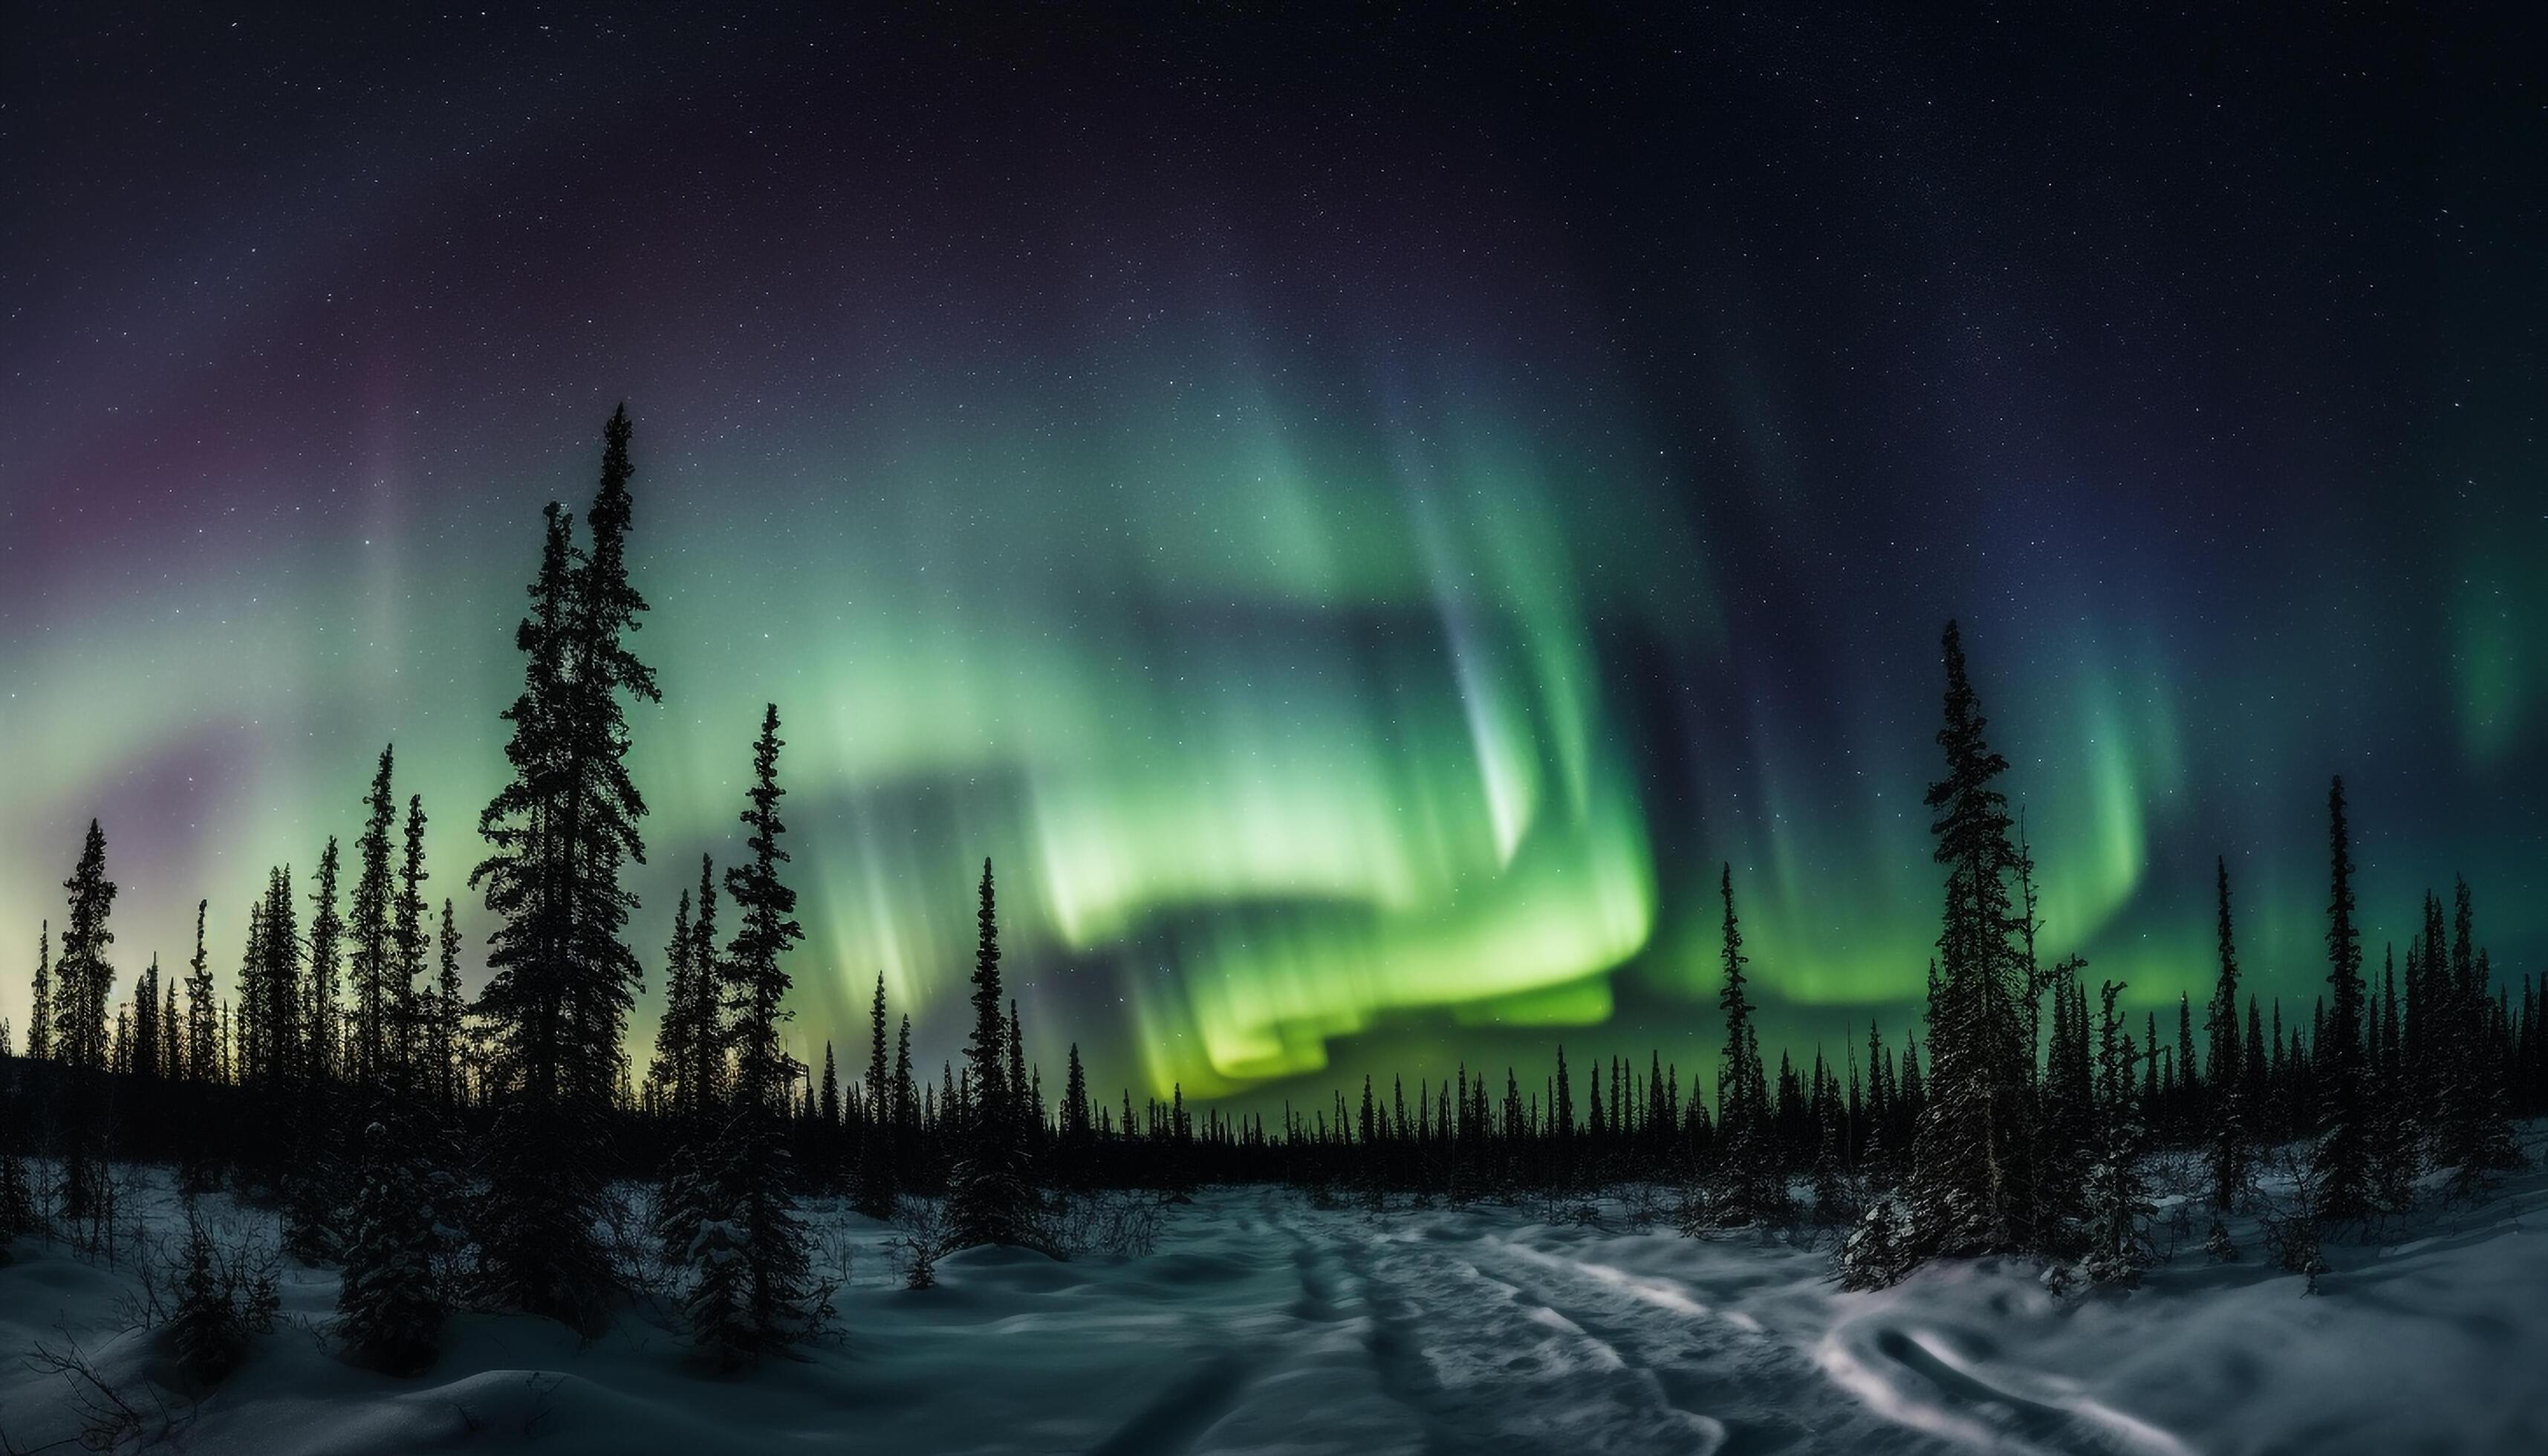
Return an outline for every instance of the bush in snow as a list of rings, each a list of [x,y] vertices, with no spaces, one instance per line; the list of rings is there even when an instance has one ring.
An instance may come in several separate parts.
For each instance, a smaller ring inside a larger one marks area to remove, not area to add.
[[[745,1363],[756,1344],[748,1318],[750,1270],[743,1232],[735,1220],[719,1217],[698,1220],[686,1261],[695,1279],[683,1303],[683,1314],[690,1327],[694,1348],[719,1370],[731,1370]]]
[[[2260,1219],[2263,1235],[2279,1267],[2305,1276],[2305,1293],[2317,1294],[2319,1276],[2330,1271],[2320,1250],[2319,1223],[2309,1185],[2304,1184],[2297,1210],[2269,1212]]]
[[[1842,1285],[1846,1290],[1861,1291],[1885,1288],[1901,1281],[1919,1261],[1907,1236],[1903,1217],[1891,1197],[1873,1197],[1843,1244],[1839,1261]]]
[[[204,1385],[216,1384],[230,1372],[245,1353],[250,1336],[271,1330],[280,1306],[273,1251],[256,1252],[240,1245],[225,1249],[217,1245],[189,1210],[185,1261],[175,1280],[177,1301],[162,1337],[169,1352],[190,1378]]]
[[[437,1231],[425,1182],[405,1139],[395,1137],[377,1121],[366,1130],[364,1163],[339,1295],[336,1330],[350,1351],[366,1361],[395,1372],[411,1371],[431,1362],[445,1314],[436,1273]]]
[[[0,1154],[0,1255],[5,1255],[9,1244],[20,1235],[37,1231],[41,1226],[33,1191],[23,1159],[15,1154]]]
[[[2217,1217],[2211,1223],[2205,1244],[2206,1251],[2215,1262],[2226,1263],[2238,1261],[2240,1253],[2225,1223]]]

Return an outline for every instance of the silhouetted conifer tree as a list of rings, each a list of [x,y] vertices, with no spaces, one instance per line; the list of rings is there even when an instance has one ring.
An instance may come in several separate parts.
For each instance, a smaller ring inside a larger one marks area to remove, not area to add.
[[[635,898],[618,883],[622,864],[644,860],[638,825],[646,806],[627,773],[628,732],[621,698],[658,699],[653,674],[624,645],[646,605],[628,581],[624,551],[631,520],[628,421],[623,408],[609,421],[588,555],[573,550],[570,517],[549,505],[541,563],[515,642],[525,658],[524,689],[503,715],[513,730],[505,752],[513,776],[480,816],[491,853],[471,874],[499,921],[479,1009],[490,1032],[495,1122],[489,1132],[478,1234],[480,1292],[490,1303],[593,1325],[615,1281],[594,1229],[605,1174],[605,1121],[621,1068],[620,1040],[640,970],[619,937]]]
[[[985,860],[979,891],[977,957],[972,980],[973,1030],[965,1051],[972,1098],[963,1135],[964,1153],[954,1174],[949,1213],[957,1245],[1036,1243],[1036,1199],[1028,1180],[1012,1098],[1004,1091],[1010,1037],[1003,1006],[993,876],[990,861]]]
[[[871,1004],[869,1057],[864,1081],[869,1123],[861,1145],[861,1160],[855,1198],[857,1209],[878,1220],[893,1218],[899,1201],[896,1145],[901,1133],[900,1084],[887,1060],[887,1005],[884,975],[879,970]]]
[[[430,1076],[420,1074],[431,1039],[433,988],[425,983],[430,938],[424,923],[427,905],[420,888],[428,876],[424,861],[424,833],[427,823],[419,795],[409,795],[392,913],[391,934],[396,1040],[391,1052],[397,1064],[396,1084],[409,1088],[430,1087]]]
[[[778,716],[774,703],[767,708],[754,753],[754,775],[742,821],[748,829],[746,861],[726,871],[726,888],[739,922],[723,964],[727,1004],[734,1008],[735,1083],[731,1115],[713,1149],[693,1150],[701,1203],[687,1262],[694,1276],[693,1336],[703,1351],[722,1363],[783,1346],[804,1333],[811,1318],[808,1253],[803,1226],[795,1214],[781,1130],[800,1068],[780,1045],[778,1028],[791,1015],[782,1006],[790,981],[780,959],[803,936],[793,916],[796,894],[779,878],[778,867],[790,858],[778,843],[785,829],[778,812]]]
[[[2210,1039],[2210,1093],[2205,1134],[2212,1202],[2216,1210],[2229,1211],[2246,1188],[2251,1163],[2247,1074],[2239,1036],[2238,995],[2240,975],[2235,953],[2230,885],[2225,859],[2216,859],[2218,970],[2207,1022]]]
[[[397,996],[392,984],[396,970],[391,833],[396,807],[393,791],[394,750],[385,746],[365,799],[367,819],[356,846],[359,868],[344,927],[351,944],[350,976],[353,998],[351,1078],[369,1093],[382,1083],[391,1049]]]
[[[61,1065],[56,1081],[62,1182],[61,1211],[66,1220],[98,1219],[110,1194],[104,1178],[104,1141],[107,1005],[114,972],[106,957],[115,936],[107,924],[118,887],[104,875],[104,838],[98,822],[92,818],[73,873],[63,884],[68,896],[68,913],[55,971],[53,1056]]]
[[[2452,1169],[2452,1192],[2470,1197],[2487,1187],[2489,1174],[2519,1164],[2503,1095],[2502,1061],[2486,955],[2474,942],[2472,894],[2464,878],[2456,882],[2450,956],[2436,999],[2442,1056],[2434,1074],[2440,1118],[2436,1134],[2436,1163]]]
[[[711,859],[702,854],[687,964],[690,990],[677,1046],[677,1054],[685,1064],[675,1109],[696,1121],[721,1118],[729,1077],[730,1039],[726,1027],[726,984],[722,949],[716,942],[718,897]]]
[[[2129,1038],[2118,1041],[2116,998],[2125,987],[2109,980],[2102,987],[2098,1042],[2097,1146],[2085,1190],[2088,1250],[2084,1268],[2092,1282],[2130,1287],[2138,1283],[2149,1254],[2140,1227],[2152,1211],[2138,1166],[2142,1129],[2136,1110],[2131,1065],[2133,1054]]]
[[[1725,1037],[1718,1067],[1718,1108],[1714,1133],[1715,1162],[1690,1213],[1696,1222],[1684,1231],[1696,1231],[1698,1227],[1731,1227],[1783,1216],[1788,1212],[1785,1183],[1776,1170],[1768,1087],[1749,994],[1742,935],[1732,893],[1729,863],[1720,865],[1721,932],[1719,1008]]]
[[[460,935],[456,927],[453,902],[447,897],[442,901],[432,1030],[428,1046],[434,1098],[447,1115],[459,1108],[463,1089],[461,1063],[464,1004],[459,973]]]
[[[338,1302],[337,1334],[358,1358],[398,1374],[415,1370],[431,1361],[446,1313],[436,1273],[438,1248],[428,1157],[410,1138],[393,1133],[387,1112],[364,1133],[361,1176],[347,1237]]]
[[[2036,1229],[2034,1173],[2027,1160],[2036,1143],[2027,1092],[2033,1055],[2019,1015],[2024,967],[2010,938],[2015,923],[2008,883],[2015,862],[2005,797],[1993,784],[2008,763],[1984,741],[1985,719],[1968,679],[1956,625],[1949,622],[1942,643],[1946,671],[1945,725],[1937,736],[1947,761],[1947,775],[1932,785],[1925,800],[1934,811],[1935,860],[1947,869],[1937,994],[1933,1001],[1926,1108],[1916,1138],[1906,1190],[1917,1246],[1932,1252],[1957,1254],[2016,1248]]]
[[[39,956],[32,983],[31,1005],[26,1053],[31,1060],[51,1060],[54,1027],[49,921],[40,923]]]
[[[2097,1153],[2099,1122],[2083,977],[2086,960],[2075,954],[2055,964],[2048,978],[2054,1013],[2040,1096],[2042,1131],[2042,1236],[2048,1245],[2071,1246],[2075,1240],[2069,1227],[2086,1217],[2084,1179]]]
[[[2332,1003],[2324,1031],[2316,1039],[2314,1080],[2318,1098],[2316,1170],[2318,1180],[2317,1217],[2328,1220],[2359,1219],[2372,1212],[2370,1112],[2363,1066],[2363,992],[2359,931],[2355,924],[2351,862],[2341,777],[2331,780],[2328,800],[2331,888],[2326,939]]]

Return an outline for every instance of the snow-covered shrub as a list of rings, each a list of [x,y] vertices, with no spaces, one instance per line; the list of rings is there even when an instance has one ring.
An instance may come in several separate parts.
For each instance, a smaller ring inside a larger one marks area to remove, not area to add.
[[[271,1330],[280,1307],[276,1250],[240,1243],[218,1245],[190,1211],[185,1252],[173,1280],[175,1303],[162,1335],[166,1348],[190,1379],[209,1387],[230,1373],[245,1353],[251,1336]]]
[[[2141,1225],[2152,1209],[2140,1189],[2138,1172],[2129,1156],[2101,1158],[2088,1172],[2086,1192],[2089,1251],[2082,1263],[2083,1273],[2096,1284],[2136,1288],[2151,1257]]]
[[[23,1158],[13,1153],[0,1154],[0,1256],[5,1256],[9,1244],[18,1236],[39,1231],[41,1225],[34,1190]]]
[[[1155,1192],[1130,1189],[1109,1189],[1055,1195],[1048,1200],[1044,1219],[1044,1245],[1064,1258],[1094,1254],[1123,1257],[1144,1257],[1155,1249],[1163,1224],[1166,1200]]]
[[[2319,1277],[2330,1270],[2321,1255],[2315,1210],[2305,1197],[2296,1210],[2270,1212],[2259,1218],[2262,1233],[2278,1267],[2305,1276],[2305,1293],[2317,1294]]]
[[[2240,1257],[2240,1253],[2225,1222],[2216,1216],[2212,1221],[2205,1244],[2206,1252],[2216,1263],[2235,1262]]]
[[[925,1290],[936,1286],[935,1267],[938,1258],[950,1250],[950,1224],[944,1200],[908,1197],[902,1199],[895,1224],[902,1233],[894,1244],[909,1290]]]
[[[412,1371],[431,1361],[445,1314],[436,1267],[437,1231],[432,1205],[410,1147],[378,1121],[366,1129],[364,1165],[345,1252],[345,1264],[339,1292],[337,1333],[356,1356],[393,1372]]]
[[[696,1351],[719,1369],[732,1369],[744,1362],[754,1344],[749,1319],[749,1261],[739,1221],[723,1218],[705,1218],[697,1224],[686,1261],[696,1276],[682,1307]]]
[[[1861,1292],[1889,1287],[1908,1275],[1918,1262],[1910,1247],[1903,1217],[1892,1198],[1883,1195],[1870,1200],[1842,1246],[1838,1263],[1843,1288]]]

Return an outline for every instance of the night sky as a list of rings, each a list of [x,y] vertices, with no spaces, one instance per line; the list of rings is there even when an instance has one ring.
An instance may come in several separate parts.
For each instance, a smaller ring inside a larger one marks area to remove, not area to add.
[[[1360,1076],[1662,1048],[1690,1068],[1714,1040],[1716,866],[1731,861],[1773,1046],[1898,1031],[1921,989],[1939,894],[1919,796],[1937,768],[1938,628],[1957,615],[2044,871],[2048,944],[2157,1006],[2210,979],[2214,856],[2236,881],[2245,968],[2303,1011],[2322,975],[2326,776],[2348,778],[2373,964],[2430,886],[2466,874],[2500,972],[2548,966],[2548,95],[2533,37],[2370,8],[2327,30],[2229,32],[2247,20],[1876,7],[1802,20],[1738,12],[1309,24],[1342,6],[1097,23],[1062,7],[893,24],[728,16],[602,23],[566,14],[99,19],[92,7],[16,5],[0,21],[0,1014],[23,1024],[36,944],[93,814],[108,833],[121,997],[151,954],[182,963],[200,895],[227,979],[265,868],[351,838],[383,743],[433,817],[431,893],[456,897],[475,949],[489,922],[465,884],[521,665],[510,646],[548,499],[588,502],[611,406],[636,418],[636,571],[665,703],[634,714],[651,864],[634,872],[650,1036],[671,906],[703,851],[731,858],[760,705],[777,701],[805,947],[793,959],[799,1049],[856,1041],[879,969],[933,1066],[960,1035],[975,864],[994,856],[1033,1050],[1049,1078],[1076,1038],[1102,1086],[1271,1097]]]

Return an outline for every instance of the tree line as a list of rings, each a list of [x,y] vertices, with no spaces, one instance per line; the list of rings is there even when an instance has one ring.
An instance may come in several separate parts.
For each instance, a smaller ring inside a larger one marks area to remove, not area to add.
[[[1714,1098],[1662,1054],[1516,1068],[1375,1081],[1268,1117],[1094,1092],[1075,1044],[1050,1096],[1002,974],[993,866],[983,862],[963,1056],[925,1072],[877,977],[863,1066],[789,1055],[787,952],[803,938],[787,873],[779,709],[770,704],[751,749],[743,858],[722,869],[705,856],[674,911],[657,1042],[641,1076],[624,1046],[644,971],[625,935],[647,804],[628,772],[629,704],[661,699],[634,643],[649,607],[629,578],[631,426],[623,408],[605,425],[600,483],[583,523],[551,502],[516,643],[524,680],[502,716],[509,777],[477,821],[488,852],[466,876],[495,919],[477,994],[464,993],[454,900],[428,898],[422,798],[397,792],[395,749],[381,751],[349,865],[331,836],[306,880],[277,865],[252,904],[227,993],[217,983],[202,901],[182,977],[151,960],[117,1001],[105,834],[93,820],[66,883],[62,929],[40,928],[24,1051],[0,1064],[0,1233],[112,1238],[116,1158],[167,1161],[189,1196],[223,1188],[277,1209],[293,1256],[344,1267],[337,1335],[352,1352],[392,1370],[425,1365],[452,1307],[530,1312],[595,1330],[629,1292],[601,1226],[614,1182],[659,1184],[649,1238],[682,1277],[680,1308],[703,1359],[730,1368],[806,1338],[833,1314],[797,1200],[837,1192],[880,1220],[923,1200],[938,1219],[913,1280],[939,1249],[988,1243],[1055,1247],[1058,1212],[1088,1190],[1279,1181],[1323,1198],[1580,1196],[1619,1182],[1676,1188],[1675,1219],[1691,1235],[1812,1219],[1847,1228],[1839,1271],[1853,1288],[1889,1284],[1929,1258],[2016,1252],[2074,1262],[2092,1279],[2130,1284],[2150,1259],[2142,1155],[2160,1145],[2200,1151],[2218,1256],[2232,1256],[2224,1216],[2253,1202],[2266,1148],[2302,1145],[2301,1211],[2277,1224],[2287,1263],[2315,1268],[2317,1228],[2412,1208],[2428,1172],[2465,1194],[2517,1160],[2510,1118],[2548,1110],[2548,1033],[2529,977],[2516,1005],[2476,938],[2469,886],[2425,899],[2417,934],[2366,975],[2341,780],[2329,784],[2327,987],[2302,1018],[2244,986],[2226,861],[2218,866],[2218,966],[2212,993],[2135,1028],[2077,955],[2048,963],[2038,954],[2038,865],[2007,798],[1955,622],[1943,634],[1943,774],[1926,795],[1944,894],[1923,1025],[1765,1063],[1731,867],[1723,868]],[[184,1326],[205,1370],[226,1366],[263,1294],[226,1276],[198,1227],[191,1232]]]

